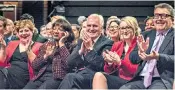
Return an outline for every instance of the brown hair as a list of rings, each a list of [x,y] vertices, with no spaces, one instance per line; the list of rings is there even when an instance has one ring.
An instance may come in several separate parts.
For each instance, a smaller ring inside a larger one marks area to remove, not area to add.
[[[19,29],[26,27],[30,29],[33,33],[34,32],[35,26],[32,22],[31,20],[20,20],[20,21],[16,23],[16,29],[18,33],[19,31]]]
[[[174,11],[172,6],[166,3],[162,3],[155,5],[155,9],[154,10],[158,8],[166,8],[169,12],[172,17],[174,17]]]
[[[4,22],[3,23],[3,27],[5,28],[7,24],[7,21],[5,17],[1,16],[0,17],[0,21]]]

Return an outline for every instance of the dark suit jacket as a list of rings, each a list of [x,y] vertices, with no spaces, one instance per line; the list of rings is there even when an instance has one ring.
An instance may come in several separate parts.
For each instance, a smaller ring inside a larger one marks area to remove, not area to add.
[[[70,56],[69,55],[67,62],[68,60],[68,65],[70,69],[76,68],[79,69],[85,67],[86,67],[94,71],[102,71],[103,69],[104,64],[104,60],[101,54],[102,54],[103,50],[107,50],[106,49],[110,50],[113,44],[113,41],[112,41],[108,39],[104,36],[100,36],[96,43],[94,45],[94,49],[86,54],[84,57],[84,58],[83,60],[81,54],[80,56],[78,52],[81,47],[82,41],[83,40],[79,40],[77,45],[74,49]]]
[[[50,63],[52,64],[52,68],[53,78],[57,79],[57,78],[61,79],[65,78],[64,77],[67,73],[67,63],[66,59],[68,56],[69,55],[70,55],[69,51],[65,46],[61,47],[56,47],[52,54],[44,59],[44,56],[46,52],[47,44],[50,43],[53,45],[55,43],[51,42],[47,42],[43,44],[43,47],[42,45],[39,51],[39,55],[36,58],[32,63],[32,67],[36,72],[37,70],[37,75],[32,79],[35,80],[37,79],[45,73],[46,69]]]
[[[174,77],[174,30],[175,29],[171,28],[165,37],[165,38],[158,52],[159,52],[159,60],[157,60],[157,68],[161,78],[163,82],[168,89],[172,88]],[[138,47],[137,47],[131,52],[130,57],[130,59],[132,63],[136,64],[140,63],[139,67],[135,76],[138,76],[144,67],[146,63],[146,61],[141,60],[139,56],[138,55]],[[148,50],[146,52],[148,55],[150,52],[155,39],[156,33],[156,31],[154,30],[150,30],[152,31],[144,32],[143,35],[145,39],[148,37],[150,38],[150,44]]]
[[[12,35],[10,41],[6,36],[4,39],[7,45],[9,45],[7,44],[11,41],[18,40],[18,37],[14,35]]]

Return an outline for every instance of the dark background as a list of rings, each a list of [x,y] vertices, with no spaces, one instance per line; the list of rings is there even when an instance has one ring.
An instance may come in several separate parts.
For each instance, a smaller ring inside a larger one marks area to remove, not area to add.
[[[58,5],[65,8],[65,12],[60,12],[58,11],[54,12],[54,14],[65,15],[65,16],[70,22],[71,23],[77,23],[77,18],[80,16],[87,16],[93,13],[97,13],[103,15],[104,17],[105,22],[108,17],[114,15],[119,17],[120,18],[124,17],[125,16],[132,16],[136,17],[139,22],[140,27],[143,29],[144,27],[144,19],[148,16],[153,16],[154,5],[158,4],[159,3],[167,3],[173,6],[174,8],[174,1],[52,1],[48,1],[48,15],[53,11],[54,7],[58,6]],[[43,20],[43,14],[40,14],[44,12],[42,8],[43,8],[43,1],[23,1],[22,9],[22,13],[29,13],[34,16],[35,20],[35,23],[38,29],[41,25],[46,24]],[[46,19],[49,20],[49,19],[50,18]]]

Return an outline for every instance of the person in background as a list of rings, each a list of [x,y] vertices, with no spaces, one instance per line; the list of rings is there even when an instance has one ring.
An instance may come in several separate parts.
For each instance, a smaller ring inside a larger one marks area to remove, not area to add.
[[[148,31],[156,29],[155,28],[153,21],[153,17],[148,17],[144,20],[145,24],[145,31]]]
[[[80,35],[80,26],[76,24],[71,24],[72,30],[75,36],[75,41],[74,39],[73,43],[75,46],[78,42]]]
[[[81,27],[82,25],[82,24],[85,20],[86,22],[86,17],[84,16],[79,16],[77,20],[78,23]]]
[[[120,41],[120,37],[119,28],[120,21],[118,20],[111,20],[108,27],[108,35],[111,39],[112,40],[115,42]]]
[[[78,38],[82,39],[84,30],[86,30],[87,24],[87,20],[86,20],[82,22],[80,32],[80,37]]]
[[[14,28],[13,35],[17,37],[17,35],[16,24],[20,21],[14,21]]]
[[[46,29],[46,25],[42,25],[40,28],[40,35],[44,37],[45,38],[47,38],[48,37]]]
[[[6,17],[7,22],[6,29],[4,31],[4,39],[6,42],[7,45],[10,41],[14,40],[17,40],[17,37],[14,35],[13,34],[14,29],[15,29],[13,21],[7,18]]]
[[[129,16],[127,16],[121,19],[120,28],[119,27],[121,37],[123,37],[123,40],[121,41],[115,42],[112,47],[111,51],[109,51],[103,52],[103,56],[105,61],[105,64],[104,69],[105,73],[101,72],[97,72],[94,77],[93,82],[93,89],[118,89],[124,84],[128,81],[132,79],[134,75],[137,70],[138,65],[135,65],[130,62],[129,57],[131,51],[135,48],[136,44],[136,38],[139,33],[138,32],[139,27],[136,18]]]
[[[53,24],[56,20],[61,19],[65,19],[65,20],[67,19],[63,16],[59,15],[54,15],[56,16],[52,16],[50,19],[50,22]]]
[[[42,43],[32,41],[33,31],[35,27],[33,23],[29,20],[21,20],[17,23],[16,28],[17,32],[19,39],[20,40],[10,41],[9,43],[4,51],[1,51],[0,56],[0,89],[21,89],[26,85],[29,80],[29,79],[33,78],[34,74],[34,72],[32,68],[31,69],[31,64],[32,62],[38,54],[39,48],[42,44]]]
[[[0,43],[6,46],[6,43],[4,39],[4,32],[6,28],[7,22],[6,18],[2,16],[0,16]]]
[[[109,33],[109,29],[108,31],[109,28],[109,25],[111,21],[116,20],[118,22],[120,22],[120,19],[116,16],[110,16],[107,20],[106,24],[105,35],[106,37],[110,38],[108,34]]]

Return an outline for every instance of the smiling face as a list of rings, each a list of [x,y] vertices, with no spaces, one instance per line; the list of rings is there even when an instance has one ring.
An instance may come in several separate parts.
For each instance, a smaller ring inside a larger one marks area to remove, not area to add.
[[[153,21],[153,19],[148,19],[146,22],[145,30],[148,31],[153,30],[155,27]]]
[[[121,21],[120,26],[120,34],[123,40],[129,40],[133,39],[133,38],[135,35],[135,33],[131,26],[128,25],[125,21]]]
[[[115,37],[117,38],[119,34],[119,30],[118,29],[119,25],[115,22],[111,22],[111,23],[108,28],[109,32],[109,36],[112,38],[116,38]]]
[[[172,16],[170,16],[170,12],[165,8],[156,8],[154,11],[154,19],[153,20],[156,30],[160,31],[165,30],[167,30],[172,27],[173,23]]]
[[[100,18],[97,16],[89,16],[87,21],[87,25],[86,30],[87,34],[93,39],[95,39],[101,35],[102,31],[102,25],[100,23]]]
[[[31,41],[32,39],[33,34],[32,29],[31,31],[28,27],[24,27],[24,28],[19,29],[18,33],[17,33],[19,38],[21,42],[26,42],[24,43]]]
[[[64,36],[64,32],[63,28],[58,25],[57,25],[53,27],[53,38],[56,40],[60,40],[60,38]]]

